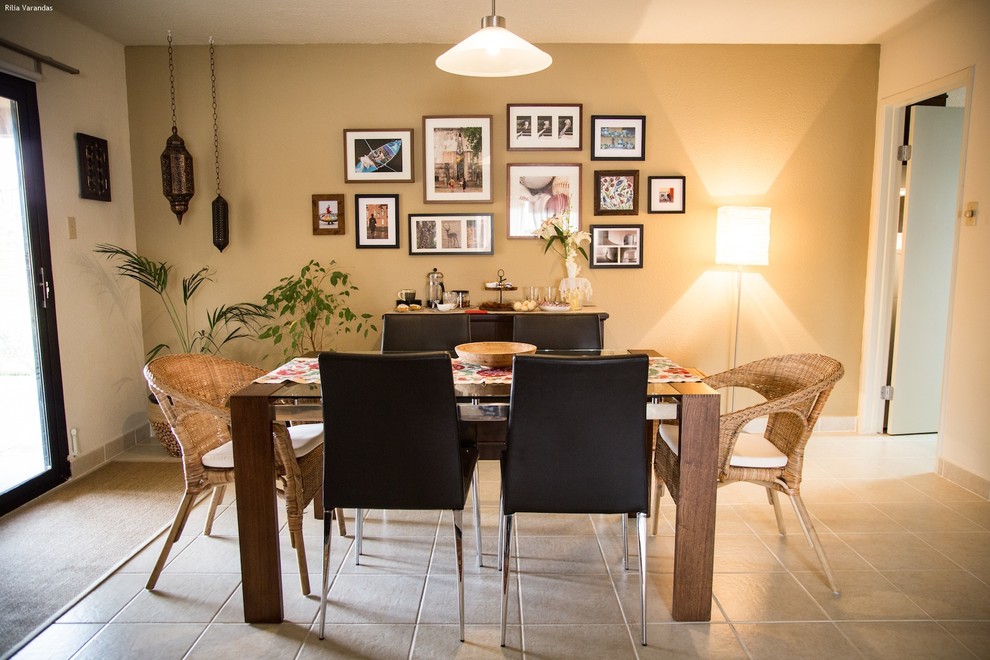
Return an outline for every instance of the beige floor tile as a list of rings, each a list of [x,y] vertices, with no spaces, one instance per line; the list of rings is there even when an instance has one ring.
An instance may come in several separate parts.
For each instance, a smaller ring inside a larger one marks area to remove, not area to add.
[[[365,511],[364,532],[365,537],[380,537],[389,536],[402,537],[425,536],[432,537],[436,535],[441,511],[437,510],[379,510]]]
[[[961,643],[979,658],[990,658],[990,619],[981,621],[943,621],[939,624],[957,639]]]
[[[425,575],[429,567],[434,546],[434,538],[425,536],[405,537],[371,535],[365,534],[360,564],[355,564],[356,544],[352,544],[339,569],[341,574],[408,574]],[[283,571],[286,564],[283,559]]]
[[[337,623],[415,624],[426,580],[425,575],[348,575],[340,574],[333,581],[329,594],[327,613],[327,621]]]
[[[18,660],[61,660],[69,658],[103,628],[103,624],[93,623],[89,624],[81,623],[55,623],[44,630],[14,656]]]
[[[623,618],[611,579],[605,575],[536,575],[523,573],[519,575],[519,588],[523,625],[569,623],[573,624],[622,623]],[[510,583],[510,599],[514,586]]]
[[[957,620],[981,620],[990,619],[990,587],[976,579],[968,571],[933,570],[931,571],[884,571],[884,575],[928,614],[934,619]]]
[[[889,479],[842,479],[840,483],[864,501],[874,503],[916,503],[929,504],[933,502],[931,498],[921,491],[899,478]]]
[[[298,587],[298,574],[282,574],[283,598],[283,617],[286,622],[308,625],[313,622],[318,614],[320,599],[320,593],[322,577],[320,573],[310,573],[311,594],[303,595]],[[222,608],[212,623],[244,623],[243,596],[242,588],[238,587]]]
[[[483,575],[466,575],[464,579],[464,593],[465,623],[472,625],[497,625],[500,620],[502,575],[495,570]],[[456,578],[452,575],[430,575],[427,580],[418,622],[425,624],[456,624],[458,620],[456,589]],[[518,600],[513,589],[509,599],[508,621],[519,622]]]
[[[327,624],[325,631],[325,639],[319,640],[319,622],[315,622],[305,640],[296,660],[321,659],[338,659],[373,658],[377,660],[406,660],[409,656],[416,627],[412,625],[350,624]]]
[[[945,502],[946,506],[968,519],[979,525],[985,530],[990,531],[990,501],[983,500],[976,502]]]
[[[959,486],[932,472],[904,477],[903,480],[936,500],[944,503],[957,502],[986,502],[986,500],[974,493]]]
[[[648,624],[648,646],[637,649],[639,658],[663,660],[703,658],[709,660],[731,660],[747,658],[746,654],[733,631],[729,625],[716,623],[708,624]]]
[[[916,503],[878,503],[874,505],[884,513],[910,531],[919,532],[974,532],[983,531],[980,526],[940,503],[934,502],[918,502]]]
[[[923,541],[915,534],[904,532],[891,534],[849,533],[839,534],[840,538],[873,567],[879,570],[947,569],[957,568],[955,564]]]
[[[114,619],[112,623],[210,623],[238,586],[240,582],[240,574],[200,574],[163,573],[154,591],[142,590]]]
[[[109,577],[72,608],[58,619],[58,623],[107,623],[143,589],[147,582],[147,575],[131,573],[115,573]]]
[[[932,457],[894,457],[886,460],[884,467],[892,476],[903,478],[932,472],[935,468],[936,460]]]
[[[171,660],[184,657],[189,650],[203,633],[206,624],[180,623],[110,623],[101,629],[73,658],[80,660],[131,660],[137,656],[135,649],[140,649],[140,659],[145,660]]]
[[[781,621],[808,621],[827,620],[828,616],[795,578],[790,573],[715,573],[713,591],[716,599],[730,622]]]
[[[806,473],[800,485],[801,495],[808,507],[813,509],[819,502],[830,503],[851,503],[863,501],[862,497],[847,487],[843,480],[831,477],[819,478],[809,478]],[[782,503],[785,496],[781,495]]]
[[[824,576],[819,573],[795,572],[794,576],[804,585],[832,620],[871,620],[928,619],[926,613],[877,571],[836,571],[835,576],[841,591],[841,596],[835,598],[826,584]]]
[[[793,571],[808,571],[822,575],[823,571],[816,553],[803,534],[799,532],[782,537],[778,534],[762,535],[760,538],[786,569]],[[867,570],[871,568],[870,564],[865,560],[837,535],[819,532],[819,537],[829,562],[833,570]]]
[[[886,479],[893,476],[885,470],[881,461],[867,460],[860,458],[821,458],[813,461],[811,465],[821,469],[828,475],[838,479]]]
[[[243,623],[225,624],[216,624],[209,625],[185,658],[189,660],[203,659],[212,660],[219,658],[285,658],[294,657],[302,646],[309,629],[309,625],[281,624],[247,624]]]
[[[865,658],[880,660],[886,660],[890,658],[926,660],[952,660],[972,657],[962,644],[935,622],[915,621],[911,622],[860,622],[838,623],[839,627],[848,637]]]
[[[811,660],[817,659],[832,660],[839,658],[856,656],[856,650],[833,623],[799,623],[786,625],[775,623],[754,623],[752,624],[736,624],[734,628],[742,643],[754,660],[766,659]]]
[[[656,574],[647,572],[647,623],[673,623],[673,617],[671,613],[673,602],[673,574]],[[634,570],[613,574],[613,581],[626,621],[637,625],[640,620],[640,583],[638,571]],[[717,623],[726,621],[720,610],[712,600],[711,620]]]
[[[786,569],[767,547],[757,536],[751,534],[747,536],[716,536],[715,543],[715,552],[714,569],[716,573],[745,573],[779,571]]]
[[[813,509],[808,508],[818,532],[831,531],[835,533],[854,532],[885,533],[905,531],[905,528],[896,522],[873,505],[868,503],[818,503]]]
[[[500,626],[466,626],[464,642],[459,641],[459,631],[457,625],[420,625],[417,630],[411,657],[428,659],[443,658],[473,659],[496,658],[521,658],[520,630],[519,626],[507,626],[506,635],[506,647],[500,647]]]
[[[716,507],[716,523],[715,532],[716,536],[729,535],[752,535],[755,531],[741,512],[746,511],[751,511],[764,508],[770,512],[771,519],[773,515],[773,510],[764,497],[762,504],[754,503],[728,504],[721,504]]]
[[[767,503],[765,489],[751,484],[739,482],[734,482],[718,488],[718,505],[737,504],[763,504]]]
[[[610,565],[622,569],[621,542],[616,542],[616,553],[609,557],[604,557],[597,536],[560,536],[532,537],[520,536],[515,554],[518,559],[519,570],[526,573],[547,574],[553,573],[562,574],[608,574]]]
[[[614,660],[637,657],[635,648],[641,648],[637,632],[635,644],[626,625],[609,625],[598,623],[590,623],[583,625],[525,625],[523,633],[523,644],[526,657],[541,658],[555,658],[594,659],[607,658]]]
[[[207,536],[198,535],[188,546],[178,553],[173,549],[172,553],[173,557],[165,569],[164,573],[195,573],[200,572],[213,574],[220,573],[240,573],[240,559],[239,542],[237,536],[221,536],[217,535]]]
[[[154,567],[163,548],[164,536],[160,534],[136,554],[130,558],[118,569],[118,573],[139,573],[148,576]],[[169,562],[173,561],[181,552],[199,536],[198,532],[193,532],[187,528],[185,533],[174,543],[169,555]]]
[[[918,534],[918,538],[934,547],[941,553],[975,575],[986,583],[990,584],[990,532],[978,532],[974,533],[950,533]]]
[[[522,513],[515,516],[513,525],[514,531],[519,537],[530,536],[562,536],[577,535],[586,536],[595,534],[595,528],[589,515],[583,514],[556,514],[534,513]]]

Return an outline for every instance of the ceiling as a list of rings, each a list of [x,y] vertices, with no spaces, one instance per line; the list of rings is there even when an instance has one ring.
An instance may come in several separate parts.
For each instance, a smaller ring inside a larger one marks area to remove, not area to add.
[[[881,37],[906,21],[922,20],[946,0],[661,0],[500,0],[496,13],[505,17],[508,28],[532,43],[754,43],[847,44],[880,43]],[[212,35],[217,44],[402,43],[454,44],[480,28],[481,18],[492,11],[489,0],[209,0],[57,0],[56,9],[125,46],[164,45],[168,29],[177,45],[205,44]]]

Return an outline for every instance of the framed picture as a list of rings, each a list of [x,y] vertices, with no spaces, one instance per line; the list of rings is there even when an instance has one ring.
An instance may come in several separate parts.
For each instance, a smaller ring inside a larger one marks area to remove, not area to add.
[[[345,229],[344,194],[313,194],[312,199],[313,221],[313,235],[344,235]]]
[[[639,170],[596,170],[594,174],[595,189],[594,204],[594,215],[635,215],[638,211]]]
[[[491,155],[491,135],[492,115],[455,117],[439,116],[424,116],[424,199],[425,203],[468,202],[490,203],[492,198]]]
[[[543,222],[552,218],[566,219],[568,225],[575,230],[581,229],[580,204],[581,164],[508,164],[507,171],[508,238],[536,238]]]
[[[685,213],[685,176],[656,176],[648,178],[648,192],[649,198],[648,213]]]
[[[344,129],[345,171],[345,182],[414,182],[413,156],[414,150],[412,129],[382,129],[378,130],[356,129]]]
[[[493,254],[493,214],[450,213],[452,214],[409,214],[409,254]]]
[[[591,243],[590,268],[643,268],[643,225],[591,225]]]
[[[591,117],[592,160],[645,160],[645,116],[608,116],[596,115]]]
[[[399,248],[399,228],[398,221],[399,213],[398,194],[376,195],[366,195],[356,194],[355,199],[355,206],[356,248]]]
[[[507,150],[567,150],[580,151],[582,147],[582,104],[561,105],[541,104],[507,104]]]

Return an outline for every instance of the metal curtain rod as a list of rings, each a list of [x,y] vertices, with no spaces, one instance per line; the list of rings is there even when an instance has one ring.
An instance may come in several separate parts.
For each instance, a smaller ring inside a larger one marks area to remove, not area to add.
[[[45,64],[74,75],[80,74],[80,70],[58,61],[48,56],[39,53],[4,39],[0,38],[0,46],[26,56],[34,60],[36,65]]]

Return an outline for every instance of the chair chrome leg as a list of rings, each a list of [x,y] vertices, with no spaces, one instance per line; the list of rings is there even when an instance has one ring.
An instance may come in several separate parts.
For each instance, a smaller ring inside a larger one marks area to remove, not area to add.
[[[623,569],[628,572],[628,560],[629,556],[628,547],[628,537],[627,514],[622,514],[621,520],[622,536],[623,560]]]
[[[504,520],[504,528],[502,531],[503,542],[501,547],[500,554],[502,565],[502,595],[500,617],[500,646],[505,647],[508,600],[508,593],[510,570],[509,566],[511,558],[510,549],[512,526],[514,516],[511,514],[501,516]]]
[[[809,514],[800,496],[796,493],[790,495],[790,499],[797,515],[799,521],[805,533],[806,537],[810,540],[826,576],[833,593],[833,596],[838,597],[841,593],[819,537],[814,527]]]
[[[355,509],[355,565],[360,565],[360,559],[363,549],[363,529],[364,509]]]
[[[455,557],[456,563],[457,585],[458,616],[459,626],[460,641],[463,642],[465,637],[464,630],[464,587],[463,564],[463,510],[453,510],[453,522],[455,545]]]
[[[222,503],[226,487],[227,486],[222,484],[214,487],[210,504],[204,526],[204,536],[211,536],[213,522],[217,508]]]
[[[786,529],[783,517],[782,512],[776,492],[767,486],[766,490],[769,503],[773,506],[779,533],[782,537],[786,535]]]
[[[482,534],[480,504],[480,496],[478,488],[479,481],[478,476],[478,469],[476,465],[472,478],[473,505],[474,509],[476,545],[477,545],[477,560],[479,568],[483,566],[482,547]]]
[[[323,552],[322,575],[321,601],[320,610],[320,626],[319,639],[324,639],[324,635],[327,603],[328,599],[329,571],[330,548],[331,538],[331,522],[329,518],[324,518],[324,535]]]
[[[497,569],[502,572],[504,563],[503,552],[504,501],[504,492],[500,492],[500,496],[499,505],[497,525],[498,525],[497,536]]]
[[[637,514],[637,533],[639,557],[639,567],[641,586],[641,611],[642,645],[647,646],[647,572],[646,568],[647,564],[647,515],[641,512]]]
[[[145,589],[153,590],[162,571],[172,548],[175,542],[180,536],[195,500],[196,494],[186,492],[181,500],[172,525],[165,539],[163,547],[158,559],[150,575]]]

